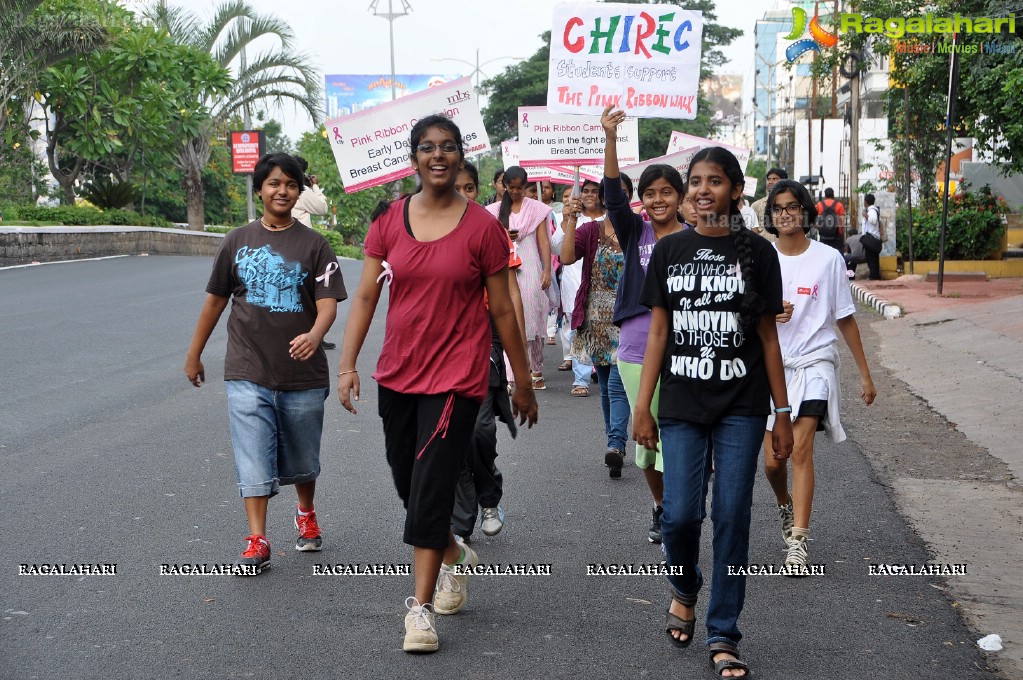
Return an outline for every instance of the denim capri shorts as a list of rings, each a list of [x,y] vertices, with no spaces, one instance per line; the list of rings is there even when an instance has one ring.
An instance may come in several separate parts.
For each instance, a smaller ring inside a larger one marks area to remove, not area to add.
[[[270,389],[249,381],[226,380],[226,387],[230,426],[240,494],[242,498],[277,495],[280,485],[308,483],[316,479],[320,472],[320,448],[325,402],[330,388],[285,391]]]

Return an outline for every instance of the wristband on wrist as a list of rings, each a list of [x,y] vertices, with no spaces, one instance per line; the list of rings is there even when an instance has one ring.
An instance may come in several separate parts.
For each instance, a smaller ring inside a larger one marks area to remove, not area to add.
[[[787,413],[791,414],[793,410],[791,406],[785,406],[787,407],[774,408],[773,411],[776,414],[783,413]]]

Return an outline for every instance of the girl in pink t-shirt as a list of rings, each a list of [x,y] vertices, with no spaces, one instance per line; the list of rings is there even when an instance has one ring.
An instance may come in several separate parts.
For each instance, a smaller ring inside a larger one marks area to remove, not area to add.
[[[489,386],[490,330],[484,292],[499,335],[512,364],[517,386],[512,399],[512,413],[531,426],[537,421],[537,403],[528,382],[528,364],[508,289],[508,239],[499,222],[481,207],[463,198],[454,187],[464,160],[463,138],[457,126],[446,116],[434,115],[419,120],[411,131],[410,159],[423,187],[420,192],[376,209],[366,238],[363,270],[346,326],[339,366],[338,392],[342,406],[354,414],[361,387],[356,365],[385,281],[390,288],[384,341],[374,377],[379,385],[379,411],[384,427],[386,455],[399,496],[407,510],[403,540],[414,547],[415,595],[406,599],[404,651],[429,653],[439,648],[433,613],[454,614],[465,605],[467,576],[460,571],[479,562],[473,550],[455,541],[449,526],[457,485],[469,449],[479,408]]]

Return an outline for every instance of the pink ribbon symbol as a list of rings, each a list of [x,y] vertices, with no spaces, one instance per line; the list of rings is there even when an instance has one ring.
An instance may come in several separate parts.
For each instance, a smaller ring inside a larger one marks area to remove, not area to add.
[[[339,127],[333,127],[334,139],[337,144],[343,144],[343,139],[339,131]]]
[[[819,285],[815,284],[812,289],[812,294],[811,292],[812,299],[816,300],[818,297]]]
[[[337,262],[330,262],[326,267],[323,275],[316,277],[316,282],[322,282],[324,287],[329,287],[330,277],[339,270],[339,266]]]
[[[390,265],[387,261],[383,261],[382,264],[384,271],[376,278],[376,282],[379,283],[386,278],[385,284],[389,286],[393,278],[393,271]]]
[[[522,123],[524,126],[528,126],[528,112],[524,112],[523,115],[522,119]]]

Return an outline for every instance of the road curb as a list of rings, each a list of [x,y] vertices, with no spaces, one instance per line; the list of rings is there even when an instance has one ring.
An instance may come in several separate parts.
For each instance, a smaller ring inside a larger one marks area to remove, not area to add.
[[[878,314],[887,319],[893,319],[902,317],[902,311],[899,306],[886,300],[871,292],[860,284],[854,283],[850,283],[853,295],[856,300],[873,308]]]

